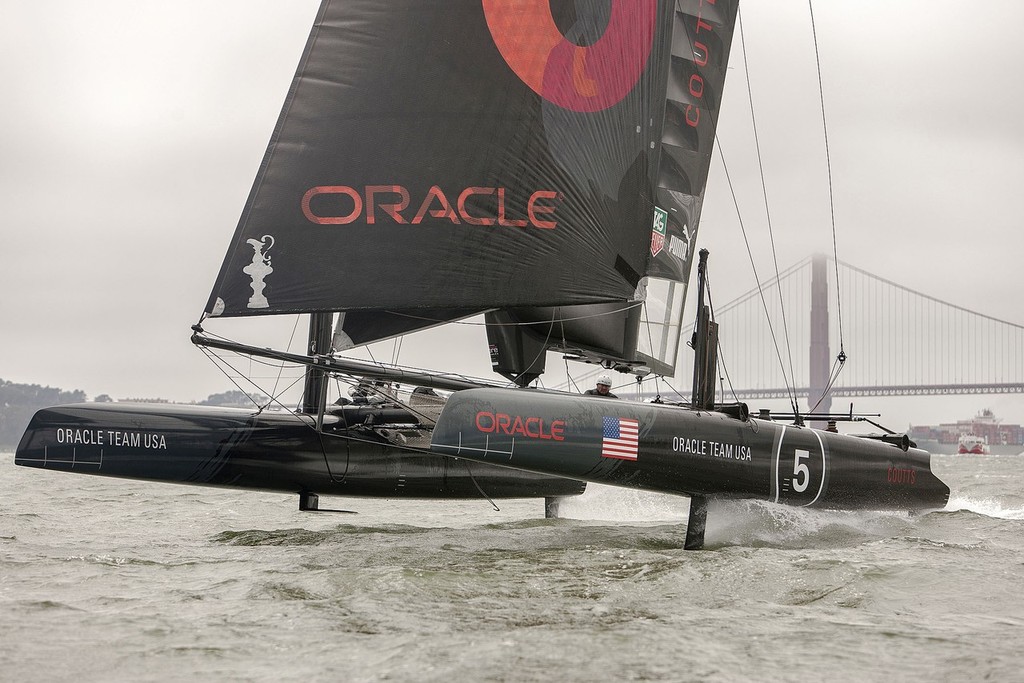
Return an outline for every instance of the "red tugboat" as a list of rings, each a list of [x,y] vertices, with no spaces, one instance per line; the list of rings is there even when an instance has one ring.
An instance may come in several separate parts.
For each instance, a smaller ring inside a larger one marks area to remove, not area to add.
[[[958,441],[958,454],[965,454],[984,455],[990,453],[990,449],[986,438],[971,434],[961,434]]]
[[[910,427],[910,436],[921,448],[936,453],[1015,455],[1024,452],[1024,426],[1006,423],[989,409],[983,409],[972,418],[936,425],[924,425]]]

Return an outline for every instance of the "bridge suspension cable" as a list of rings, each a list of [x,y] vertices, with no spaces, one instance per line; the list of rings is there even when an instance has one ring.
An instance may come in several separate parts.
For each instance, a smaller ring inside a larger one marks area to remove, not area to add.
[[[862,396],[997,393],[1024,393],[1024,325],[996,318],[931,296],[838,260],[825,285],[830,289],[841,284],[848,313],[847,340],[858,350],[841,379],[832,385],[833,396]],[[755,289],[718,308],[721,336],[730,353],[730,376],[740,398],[782,398],[790,395],[766,348],[764,313],[751,304]],[[811,336],[812,259],[806,259],[783,272],[778,279],[759,284],[761,291],[777,287],[790,306],[795,348],[809,348]],[[809,367],[791,378],[799,396],[813,395]],[[826,311],[827,337],[830,346],[839,342],[833,311]]]

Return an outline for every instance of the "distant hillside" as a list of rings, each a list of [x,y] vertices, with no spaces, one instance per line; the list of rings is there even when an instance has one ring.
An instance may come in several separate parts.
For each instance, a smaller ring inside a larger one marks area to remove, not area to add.
[[[38,409],[58,404],[82,402],[86,400],[86,393],[80,390],[66,391],[56,388],[14,383],[0,379],[0,448],[8,450],[16,447],[32,416]]]
[[[14,383],[0,379],[0,450],[11,450],[16,448],[32,416],[39,409],[62,404],[87,402],[86,392],[79,390],[67,391],[56,388]],[[211,395],[199,403],[203,405],[241,407],[250,408],[257,404],[263,405],[269,402],[268,397],[255,393],[251,399],[245,392],[234,390]],[[119,401],[150,403],[169,403],[165,398],[126,398]],[[93,399],[98,403],[108,403],[114,401],[108,394],[102,394]]]

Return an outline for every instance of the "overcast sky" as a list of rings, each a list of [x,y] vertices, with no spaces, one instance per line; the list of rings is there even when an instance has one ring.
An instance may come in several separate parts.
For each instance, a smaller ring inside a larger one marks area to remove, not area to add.
[[[189,326],[198,320],[272,131],[319,3],[315,0],[0,0],[0,218],[3,228],[0,274],[0,378],[122,397],[156,397],[189,402],[231,387],[189,340]],[[814,6],[826,106],[840,259],[909,287],[1001,319],[1024,324],[1024,238],[1017,204],[1024,188],[1024,128],[1021,124],[1024,2],[997,0],[969,5],[959,0],[819,0]],[[746,0],[741,8],[748,56],[745,68],[737,32],[719,136],[749,232],[762,247],[767,239],[758,205],[761,193],[752,142],[745,70],[749,70],[781,268],[831,246],[828,190],[810,19],[806,0]],[[711,249],[718,302],[726,301],[754,286],[721,162],[715,156],[701,225],[700,245]],[[464,327],[458,337],[435,333],[419,343],[405,340],[402,361],[484,375],[488,366],[482,330]],[[956,419],[989,405],[1009,421],[1024,422],[1024,400],[1010,397],[969,397],[939,404],[922,415],[922,398],[883,404],[894,420]],[[287,322],[273,339],[245,338],[268,346],[286,343],[292,327]],[[769,272],[768,261],[757,264],[762,277]]]

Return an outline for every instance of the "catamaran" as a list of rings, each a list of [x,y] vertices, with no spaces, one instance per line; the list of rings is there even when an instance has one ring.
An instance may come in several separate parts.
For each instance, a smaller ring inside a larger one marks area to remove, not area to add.
[[[690,496],[686,547],[701,547],[709,499],[756,498],[795,506],[924,510],[944,507],[950,491],[930,470],[930,456],[901,435],[861,438],[749,415],[745,405],[715,403],[717,327],[703,298],[706,251],[698,255],[696,239],[737,11],[737,0],[612,0],[603,4],[543,0],[388,0],[323,0],[275,130],[192,341],[205,349],[305,367],[304,392],[297,410],[87,403],[43,409],[34,416],[15,455],[19,465],[114,477],[297,493],[301,509],[318,509],[318,495],[433,498],[539,497],[552,515],[560,498],[582,493],[588,481]],[[693,394],[687,402],[642,403],[537,389],[548,352],[642,381],[673,374],[683,335],[683,306],[693,265],[700,258]],[[504,380],[488,381],[357,360],[344,355],[356,347],[483,314],[493,370]],[[308,347],[302,354],[226,339],[212,332],[220,318],[310,315]],[[354,386],[350,397],[328,395],[339,377]]]

